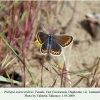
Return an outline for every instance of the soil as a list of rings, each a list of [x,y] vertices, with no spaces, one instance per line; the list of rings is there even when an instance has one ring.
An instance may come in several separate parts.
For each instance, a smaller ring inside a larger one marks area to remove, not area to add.
[[[41,85],[41,74],[42,76],[42,86],[45,87],[50,87],[54,84],[54,88],[55,87],[60,87],[61,83],[61,77],[53,70],[52,66],[58,70],[60,72],[62,71],[55,67],[57,67],[57,65],[60,67],[64,65],[64,61],[66,64],[66,68],[69,72],[69,75],[66,77],[68,77],[70,81],[67,80],[66,83],[66,87],[72,87],[76,82],[82,78],[82,77],[72,73],[75,72],[81,74],[82,74],[81,70],[82,71],[85,73],[90,71],[88,69],[92,67],[100,56],[100,43],[99,39],[98,41],[93,40],[93,38],[90,33],[85,29],[89,27],[86,23],[86,14],[100,13],[100,2],[98,1],[77,1],[76,6],[76,11],[75,11],[73,20],[71,24],[65,32],[68,35],[70,35],[74,37],[74,41],[68,47],[64,48],[63,47],[63,52],[61,56],[54,56],[50,55],[50,57],[43,57],[39,51],[39,47],[38,50],[34,44],[35,43],[30,43],[30,45],[28,51],[26,51],[26,55],[27,59],[26,59],[28,66],[29,64],[29,69],[32,73],[36,82],[37,82],[40,87]],[[58,15],[57,14],[58,21],[58,23],[59,21],[61,26],[65,26],[68,22],[72,16],[72,14],[74,7],[74,1],[70,1],[72,2],[66,2]],[[75,87],[87,87],[89,86],[90,76],[89,75],[84,77],[87,77],[82,79],[82,81]],[[31,79],[29,75],[26,70],[26,85],[31,85]],[[16,71],[22,75],[23,75],[22,71],[18,65],[16,65]],[[44,67],[48,68],[51,72],[50,72],[44,68],[42,69],[42,64],[39,62],[42,62]],[[84,21],[85,21],[85,23],[81,23]],[[54,83],[55,81],[56,81],[55,85]],[[57,28],[59,26],[58,24]],[[35,51],[35,56],[34,54]],[[90,72],[92,71],[91,69]],[[70,82],[70,86],[69,84]],[[36,49],[33,49],[34,48]]]

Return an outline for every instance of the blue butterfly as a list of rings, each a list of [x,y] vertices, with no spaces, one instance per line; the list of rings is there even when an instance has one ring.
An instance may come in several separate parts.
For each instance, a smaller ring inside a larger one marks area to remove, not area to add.
[[[58,36],[49,34],[49,35],[43,32],[38,32],[37,34],[37,38],[40,44],[42,44],[41,49],[40,47],[40,52],[45,55],[45,54],[50,53],[54,55],[60,55],[62,51],[61,45],[63,47],[67,46],[73,41],[73,37],[72,36],[64,35]]]

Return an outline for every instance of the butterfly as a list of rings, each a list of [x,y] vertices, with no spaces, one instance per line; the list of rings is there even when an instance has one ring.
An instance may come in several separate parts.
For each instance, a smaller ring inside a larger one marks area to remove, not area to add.
[[[67,46],[73,41],[73,37],[72,36],[64,35],[59,35],[59,36],[43,33],[45,32],[38,32],[36,36],[38,41],[39,41],[40,44],[42,44],[40,48],[40,52],[44,55],[48,53],[55,55],[60,55],[62,51],[62,47],[66,47]]]

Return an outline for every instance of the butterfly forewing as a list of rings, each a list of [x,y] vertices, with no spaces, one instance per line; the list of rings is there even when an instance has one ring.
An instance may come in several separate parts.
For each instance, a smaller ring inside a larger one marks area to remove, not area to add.
[[[37,38],[40,44],[44,43],[47,39],[48,38],[48,34],[47,34],[43,32],[38,32],[37,34]]]
[[[53,36],[53,39],[63,47],[67,46],[73,41],[73,37],[71,36],[64,35],[62,36]]]
[[[60,55],[61,53],[61,46],[58,44],[53,40],[50,42],[50,53],[56,55]]]

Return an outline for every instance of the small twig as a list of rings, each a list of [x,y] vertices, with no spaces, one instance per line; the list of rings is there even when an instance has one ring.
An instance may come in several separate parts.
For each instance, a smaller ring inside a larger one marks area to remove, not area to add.
[[[66,26],[71,26],[72,22],[74,19],[74,14],[75,14],[77,1],[75,1],[74,6],[74,7],[71,18],[68,22]]]

